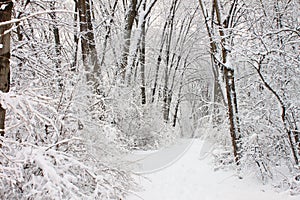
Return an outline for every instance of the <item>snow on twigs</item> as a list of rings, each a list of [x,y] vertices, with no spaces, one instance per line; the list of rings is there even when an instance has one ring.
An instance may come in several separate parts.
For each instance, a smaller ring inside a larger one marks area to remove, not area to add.
[[[12,140],[1,137],[2,148],[0,152],[1,163],[0,168],[0,180],[1,190],[0,195],[1,199],[25,199],[29,198],[38,199],[108,199],[124,196],[123,188],[126,182],[122,182],[130,179],[120,170],[113,169],[100,162],[94,162],[88,161],[89,155],[79,151],[76,156],[71,152],[62,151],[56,148],[51,148],[35,145],[31,143],[19,143]],[[84,145],[77,137],[59,145],[67,145],[70,149],[73,146]],[[85,155],[86,160],[83,159]]]
[[[95,146],[90,146],[91,136],[83,138],[77,136],[76,131],[66,130],[67,134],[62,132],[62,126],[67,126],[74,127],[72,114],[68,112],[69,118],[64,115],[56,108],[57,100],[46,96],[39,95],[31,90],[23,90],[23,92],[17,93],[12,92],[8,93],[0,93],[0,102],[3,108],[7,109],[8,117],[7,127],[5,130],[5,137],[0,136],[0,160],[0,199],[99,199],[116,199],[123,198],[128,190],[133,181],[132,181],[129,173],[107,162],[101,157],[94,153]],[[98,149],[98,155],[100,151],[110,151],[107,143],[103,143],[102,149]],[[104,135],[101,140],[106,140]],[[114,131],[110,129],[108,131]]]

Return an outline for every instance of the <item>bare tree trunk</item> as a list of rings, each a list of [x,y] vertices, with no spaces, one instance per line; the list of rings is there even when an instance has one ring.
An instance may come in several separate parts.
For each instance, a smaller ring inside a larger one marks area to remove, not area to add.
[[[146,27],[146,19],[144,19],[144,20],[141,27],[141,39],[140,58],[140,62],[141,70],[140,68],[141,78],[141,92],[142,104],[146,104],[146,91],[145,74],[145,53],[146,53],[145,49]],[[146,8],[146,0],[145,0],[143,5],[143,9],[145,12]]]
[[[172,19],[174,7],[174,0],[173,0],[169,11],[169,14],[165,22],[162,33],[160,46],[159,53],[157,60],[155,73],[154,84],[152,90],[152,98],[151,102],[153,103],[155,101],[155,97],[157,89],[159,73],[160,69],[160,65],[162,60],[162,55],[164,48],[164,46],[168,36],[167,29],[169,26]]]
[[[152,90],[152,98],[151,102],[153,103],[155,99],[155,96],[157,88],[158,83],[159,71],[162,58],[162,54],[164,46],[166,30],[168,23],[168,21],[166,21],[164,26],[161,40],[161,44],[158,57],[157,60],[155,73],[154,84]]]
[[[174,21],[178,0],[173,0],[170,12],[170,19],[168,24],[169,28],[169,30],[166,36],[167,37],[166,46],[166,64],[164,72],[164,77],[163,96],[163,117],[165,122],[168,122],[169,120],[170,105],[172,100],[172,95],[171,97],[172,92],[169,88],[168,86],[170,74],[169,75],[170,61],[170,51],[172,40],[173,33],[174,29]]]
[[[148,6],[146,6],[147,4],[147,0],[143,0],[138,3],[140,3],[139,6],[140,7],[142,8],[137,15],[139,15],[137,29],[137,36],[134,41],[135,41],[134,46],[133,44],[132,52],[130,56],[131,63],[128,65],[130,66],[128,74],[128,81],[127,79],[129,86],[131,83],[131,77],[133,73],[135,67],[139,65],[137,64],[141,62],[140,61],[136,62],[138,55],[139,50],[141,50],[142,42],[143,38],[146,33],[146,30],[142,30],[146,28],[146,23],[148,16],[150,13],[155,4],[156,4],[157,0],[152,0]]]
[[[234,77],[234,70],[224,67],[224,75],[226,86],[227,103],[229,120],[230,127],[230,131],[233,149],[234,156],[236,164],[239,164],[240,158],[241,158],[240,153],[239,143],[240,143],[239,139],[240,139],[238,134],[239,132],[239,127],[237,115],[236,98],[235,94]]]
[[[209,17],[208,12],[202,0],[199,0],[201,11],[205,21],[205,24],[207,32],[210,42],[211,62],[212,70],[214,79],[213,86],[212,99],[214,103],[221,103],[226,104],[224,95],[223,95],[221,87],[219,81],[218,82],[220,76],[218,67],[218,63],[216,63],[213,55],[216,53],[217,49],[216,43],[213,39],[213,30],[214,22],[213,22],[215,10],[214,9],[214,3],[212,3],[212,8],[211,17],[210,17]],[[217,114],[216,116],[217,109],[215,105],[216,104],[212,104],[212,109],[211,107],[212,112],[215,116],[215,118],[211,121],[213,121],[213,125],[215,125],[219,123],[220,119],[216,118]],[[209,18],[211,18],[211,25],[209,26],[208,22]]]
[[[61,77],[60,78],[61,68],[61,52],[62,46],[61,46],[59,30],[57,24],[56,18],[56,14],[57,13],[53,12],[51,13],[50,12],[50,16],[53,21],[53,32],[55,44],[55,48],[56,56],[55,61],[56,65],[56,69],[58,77],[58,85],[60,89],[63,87],[63,81]],[[55,1],[51,1],[53,2],[50,2],[50,9],[53,11],[55,10]]]
[[[179,107],[181,100],[182,97],[181,96],[183,85],[183,81],[184,77],[185,69],[187,66],[187,64],[188,56],[187,56],[184,61],[184,68],[182,73],[181,74],[180,82],[179,91],[177,97],[177,102],[175,108],[173,120],[173,127],[177,126],[176,125],[177,120],[178,116]]]
[[[208,12],[202,0],[199,0],[200,7],[203,15],[205,19],[205,23],[207,31],[211,46],[211,53],[213,65],[213,72],[215,79],[221,81],[221,78],[225,84],[223,96],[225,100],[225,96],[227,101],[228,116],[230,128],[230,132],[233,150],[234,158],[237,165],[239,165],[241,155],[240,130],[239,125],[238,110],[236,93],[235,88],[234,73],[234,69],[233,69],[226,65],[227,63],[228,50],[226,48],[225,29],[232,28],[233,24],[233,16],[235,15],[237,4],[237,0],[235,0],[231,3],[231,7],[229,13],[224,22],[224,24],[222,20],[219,2],[218,0],[212,0],[212,12],[211,21],[212,19],[211,27],[209,27],[208,20]],[[216,16],[220,41],[218,42],[215,41],[213,35],[213,21]],[[214,93],[218,95],[220,83],[218,83],[219,87],[215,83],[215,89]],[[218,60],[216,55],[219,48],[220,50],[221,60]],[[232,38],[231,34],[231,30],[229,30],[229,38]],[[220,44],[219,47],[218,49],[216,44]]]
[[[60,62],[61,50],[61,46],[59,30],[57,25],[55,9],[55,2],[50,2],[50,9],[54,12],[50,13],[50,16],[53,21],[53,32],[55,44],[55,48],[57,59],[56,64],[56,68],[58,69],[60,68],[61,60]]]
[[[169,91],[168,86],[169,76],[168,69],[168,65],[165,66],[164,75],[164,79],[163,96],[163,117],[166,123],[167,121],[168,123],[169,117],[169,109],[168,105],[169,107],[168,101],[169,103],[168,98]]]
[[[103,66],[105,62],[105,58],[107,46],[108,40],[110,38],[111,30],[111,26],[112,26],[116,8],[118,3],[118,0],[115,0],[114,4],[111,11],[109,23],[110,24],[106,25],[106,34],[104,39],[103,48],[103,52],[101,58],[100,66]]]
[[[89,50],[89,55],[92,66],[93,67],[92,72],[93,81],[97,84],[99,84],[97,80],[95,79],[101,80],[101,69],[99,64],[95,38],[93,25],[92,22],[92,4],[93,6],[92,0],[86,0],[86,20],[88,30],[87,35],[88,44]]]
[[[174,65],[175,65],[174,71],[172,79],[172,82],[170,86],[169,99],[172,99],[173,91],[174,91],[177,74],[179,67],[181,64],[183,53],[184,50],[182,48],[188,37],[188,33],[190,32],[191,25],[197,10],[196,8],[194,12],[192,15],[181,22],[181,25],[175,46],[175,52],[173,53],[169,74],[171,74],[171,70]],[[183,64],[184,71],[181,73],[180,78],[180,83],[177,102],[175,106],[175,112],[173,120],[173,125],[175,128],[176,124],[177,114],[179,108],[181,92],[183,85],[183,77],[185,69],[187,65],[187,61],[188,57],[187,55],[186,57]],[[171,102],[169,102],[168,108],[170,113],[170,106]],[[189,55],[190,51],[186,54]],[[178,59],[177,60],[177,61],[174,60]]]
[[[0,90],[3,92],[9,92],[10,86],[10,32],[5,32],[10,29],[11,25],[2,25],[4,26],[0,26]],[[0,22],[3,22],[10,21],[12,13],[13,3],[11,0],[0,0]],[[5,126],[5,119],[6,113],[5,109],[0,106],[0,135],[4,137],[5,130],[4,132]]]
[[[123,50],[122,51],[121,70],[122,78],[125,84],[126,70],[126,69],[128,65],[128,57],[130,48],[131,40],[131,35],[133,24],[135,18],[137,13],[136,8],[137,10],[137,0],[130,0],[130,3],[127,9],[125,19],[124,38]]]
[[[230,131],[232,142],[234,156],[236,164],[239,165],[239,163],[241,156],[241,149],[239,131],[240,131],[239,126],[237,103],[235,87],[234,76],[234,69],[228,68],[228,66],[226,66],[228,53],[227,49],[225,48],[226,44],[224,29],[229,27],[228,26],[229,22],[228,21],[226,25],[222,24],[221,18],[221,14],[219,2],[216,0],[214,0],[214,7],[216,14],[217,21],[219,28],[219,34],[221,38],[221,46],[222,60],[219,64],[220,71],[224,72],[222,73],[225,82],[226,92],[227,104],[229,121],[230,127]],[[235,3],[235,0],[232,5],[232,7]],[[233,14],[229,13],[229,16]]]
[[[87,21],[87,15],[86,0],[78,0],[77,5],[79,15],[80,31],[81,46],[82,54],[83,65],[84,65],[86,72],[90,71],[89,70],[88,65],[88,59],[89,49],[87,37],[88,30]]]
[[[101,79],[101,72],[99,63],[98,58],[96,46],[94,31],[92,23],[92,1],[88,0],[78,0],[78,5],[80,26],[81,42],[82,57],[85,70],[87,74],[86,76],[87,82],[91,81],[95,88],[96,92],[100,92],[98,87],[99,87]],[[89,65],[89,61],[90,63],[92,65]]]
[[[294,136],[295,144],[295,148],[297,151],[297,157],[298,158],[294,159],[298,161],[294,161],[299,165],[300,149],[300,133],[299,129],[297,125],[296,118],[294,115],[294,113],[292,110],[291,117],[292,118],[289,122],[290,125],[288,125],[292,128],[290,128],[291,132]]]
[[[72,71],[76,71],[76,69],[78,58],[77,59],[78,55],[79,44],[78,31],[78,27],[77,23],[78,17],[77,13],[79,13],[78,8],[78,2],[77,4],[75,0],[75,7],[74,11],[75,9],[74,20],[74,30],[75,32],[73,37],[74,37],[75,50],[74,51],[74,59],[70,70]]]

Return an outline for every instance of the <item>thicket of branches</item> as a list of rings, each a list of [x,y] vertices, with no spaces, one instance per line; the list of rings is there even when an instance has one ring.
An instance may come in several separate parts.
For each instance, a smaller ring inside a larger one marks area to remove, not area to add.
[[[299,2],[291,0],[281,1],[237,1],[199,1],[205,21],[208,38],[210,42],[210,49],[213,65],[214,77],[218,80],[215,84],[214,94],[216,102],[220,103],[225,102],[227,109],[231,138],[225,137],[228,150],[232,149],[235,162],[240,170],[251,171],[255,169],[259,178],[265,183],[272,179],[280,182],[279,187],[290,188],[293,193],[299,193],[299,157],[300,153],[299,128],[299,101],[296,97],[300,94],[297,89],[299,85],[299,69],[299,15],[296,10],[299,9]],[[217,155],[220,161],[227,163],[233,162],[227,159],[228,151]],[[213,108],[217,114],[219,109]]]

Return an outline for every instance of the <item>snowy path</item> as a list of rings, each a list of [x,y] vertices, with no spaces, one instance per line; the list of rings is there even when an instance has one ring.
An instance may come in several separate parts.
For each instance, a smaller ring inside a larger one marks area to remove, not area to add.
[[[204,159],[200,159],[200,152],[202,152],[208,147],[203,147],[203,141],[196,140],[192,143],[188,140],[187,140],[168,149],[155,152],[149,155],[141,154],[144,159],[137,161],[140,163],[139,172],[141,173],[145,172],[144,177],[137,177],[137,180],[143,188],[143,191],[129,196],[128,200],[207,200],[293,200],[300,199],[300,196],[292,197],[285,193],[278,193],[268,186],[263,186],[254,178],[247,177],[241,180],[234,176],[234,172],[214,171],[209,157]],[[158,166],[159,170],[155,170],[155,163],[159,163]],[[170,159],[174,159],[177,161],[169,163]],[[186,151],[182,154],[176,154],[180,151]],[[174,149],[177,153],[172,152]]]
[[[170,147],[164,148],[158,151],[149,152],[137,151],[136,150],[135,154],[129,155],[127,159],[131,161],[132,163],[132,170],[137,174],[150,174],[164,169],[170,166],[180,159],[182,157],[192,144],[193,140],[189,139],[181,139],[175,144]]]

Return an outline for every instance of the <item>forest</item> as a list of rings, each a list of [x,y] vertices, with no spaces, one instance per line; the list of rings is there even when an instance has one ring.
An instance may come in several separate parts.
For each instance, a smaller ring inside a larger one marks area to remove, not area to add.
[[[300,94],[300,0],[0,0],[0,195],[0,199],[82,199],[125,200],[130,193],[138,188],[134,173],[124,157],[134,151],[156,150],[174,143],[180,138],[203,138],[215,144],[214,161],[212,166],[219,170],[231,169],[241,178],[252,172],[260,184],[270,184],[293,195],[300,195],[300,102],[298,98]]]

